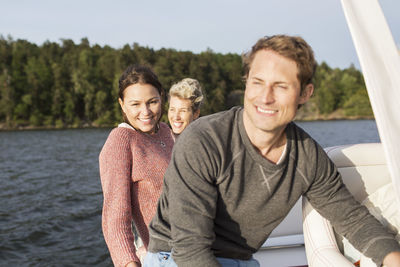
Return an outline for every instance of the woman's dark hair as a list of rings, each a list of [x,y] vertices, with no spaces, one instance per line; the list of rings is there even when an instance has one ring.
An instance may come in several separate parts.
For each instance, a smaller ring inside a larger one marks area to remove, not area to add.
[[[158,91],[160,95],[163,103],[164,101],[165,93],[163,88],[161,84],[158,79],[157,75],[149,67],[142,65],[130,65],[126,69],[121,76],[119,80],[119,98],[124,99],[124,92],[126,88],[134,84],[149,84],[155,87]]]

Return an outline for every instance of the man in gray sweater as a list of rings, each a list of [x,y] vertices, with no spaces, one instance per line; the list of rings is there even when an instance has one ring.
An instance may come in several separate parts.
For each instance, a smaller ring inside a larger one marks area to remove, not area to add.
[[[400,266],[400,247],[391,234],[353,198],[342,182],[340,174],[320,146],[304,131],[292,122],[299,107],[308,101],[314,90],[312,80],[316,66],[312,50],[302,38],[278,35],[260,39],[244,57],[246,85],[243,108],[239,107],[198,119],[185,130],[175,145],[171,161],[165,175],[163,189],[156,214],[150,225],[150,241],[144,266],[240,266],[260,266],[252,256],[261,246],[275,227],[279,224],[302,195],[308,198],[314,207],[334,225],[335,229],[346,237],[354,246],[379,264],[384,263],[388,266]]]

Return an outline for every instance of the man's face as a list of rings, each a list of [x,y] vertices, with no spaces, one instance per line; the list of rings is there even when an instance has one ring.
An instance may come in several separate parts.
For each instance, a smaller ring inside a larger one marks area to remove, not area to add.
[[[299,104],[305,104],[313,92],[313,85],[307,85],[302,94],[300,94],[300,82],[297,77],[298,71],[297,64],[292,60],[282,56],[271,50],[261,50],[256,53],[250,68],[246,83],[244,99],[244,123],[247,134],[251,137],[267,134],[274,136],[282,134],[287,124],[293,120],[296,114]]]

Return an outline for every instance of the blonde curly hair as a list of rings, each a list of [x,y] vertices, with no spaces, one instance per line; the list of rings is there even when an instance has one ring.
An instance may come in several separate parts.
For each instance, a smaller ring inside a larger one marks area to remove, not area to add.
[[[184,79],[172,85],[171,89],[170,87],[168,98],[169,97],[175,96],[183,99],[187,99],[191,100],[192,104],[192,109],[193,113],[199,110],[204,98],[202,91],[202,88],[198,80],[190,78],[184,78]]]

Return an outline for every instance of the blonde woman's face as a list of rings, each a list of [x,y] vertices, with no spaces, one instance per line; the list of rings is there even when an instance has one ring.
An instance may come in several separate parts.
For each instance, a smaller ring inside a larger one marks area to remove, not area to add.
[[[127,87],[124,92],[124,100],[120,99],[119,100],[120,105],[122,109],[130,123],[134,128],[143,132],[151,134],[155,132],[156,126],[158,122],[161,115],[161,99],[160,95],[155,87],[149,84],[134,84]]]
[[[186,99],[180,98],[176,96],[171,96],[169,102],[168,117],[172,130],[174,134],[180,134],[194,119],[198,118],[199,114],[199,109],[193,114],[192,103],[190,99]]]

